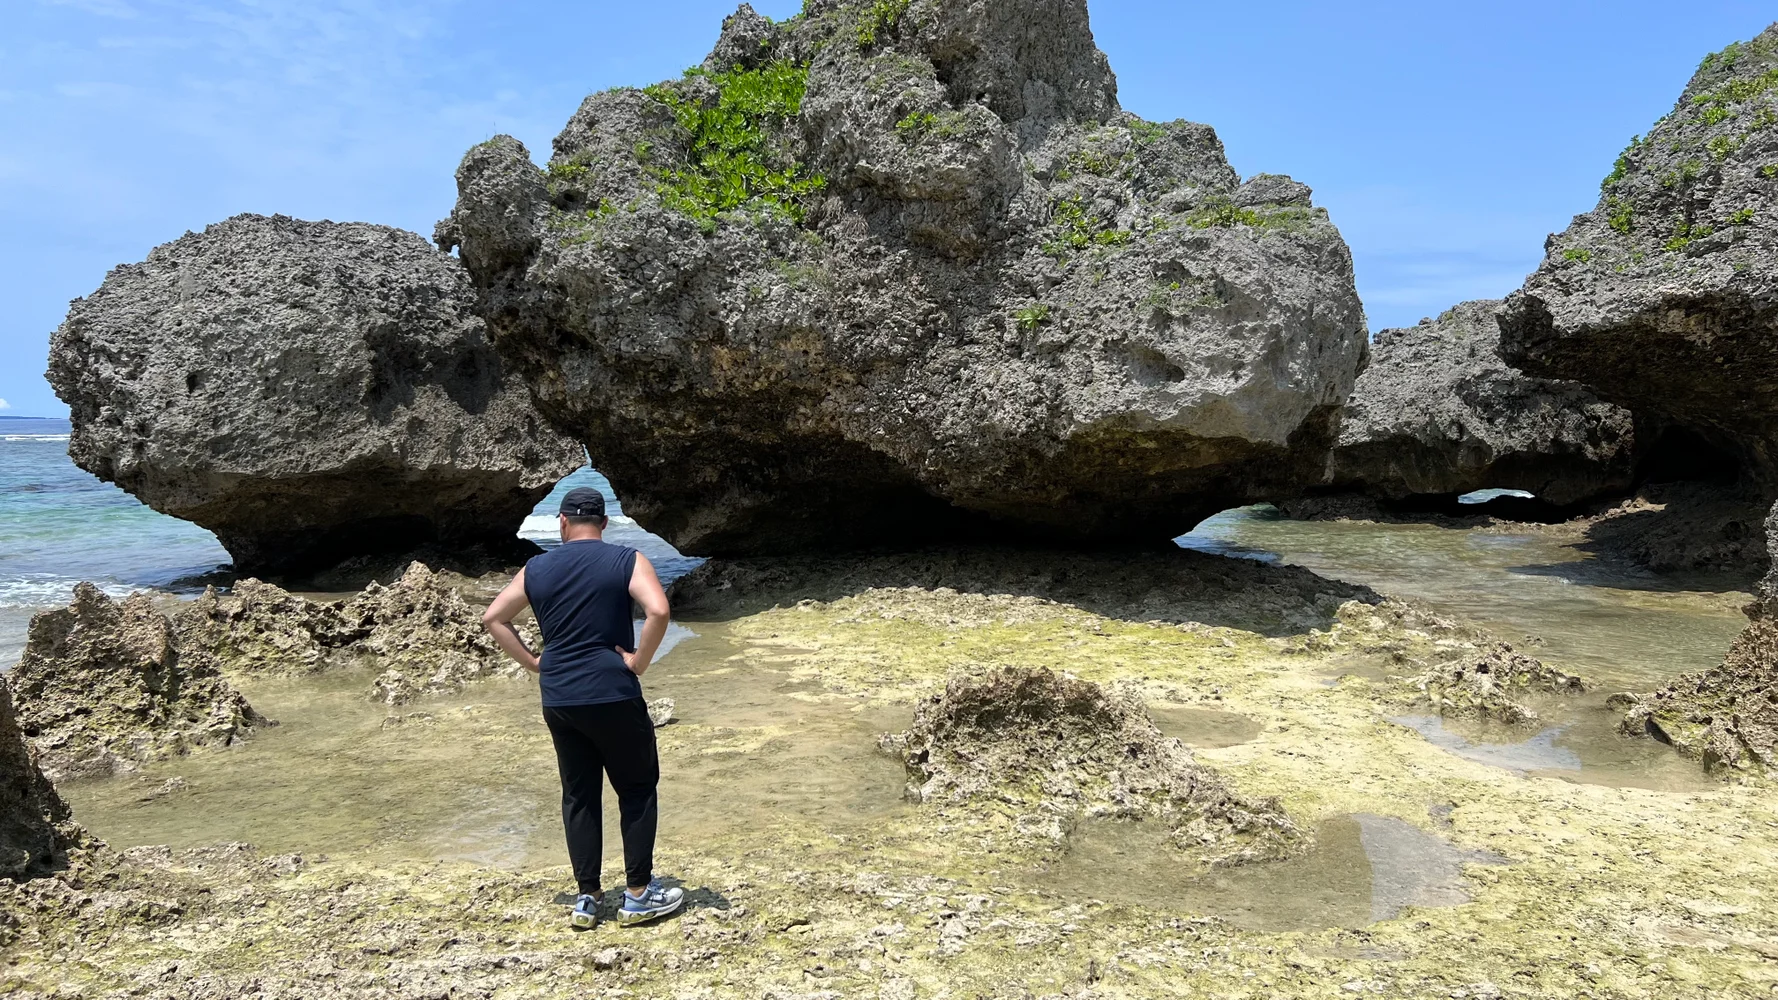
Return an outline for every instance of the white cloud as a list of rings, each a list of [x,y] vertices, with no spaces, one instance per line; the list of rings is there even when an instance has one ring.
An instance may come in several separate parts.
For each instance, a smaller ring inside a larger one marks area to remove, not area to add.
[[[6,410],[11,408],[11,404],[3,398],[0,398],[0,410]]]

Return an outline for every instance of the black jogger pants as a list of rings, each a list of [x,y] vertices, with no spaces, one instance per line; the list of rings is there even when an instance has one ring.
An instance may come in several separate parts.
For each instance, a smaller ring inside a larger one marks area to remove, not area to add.
[[[602,847],[602,778],[607,774],[617,796],[628,886],[646,886],[653,878],[653,856],[657,825],[657,787],[660,775],[654,728],[644,700],[639,698],[615,703],[542,709],[556,752],[561,781],[563,819],[570,858],[581,894],[599,894]]]

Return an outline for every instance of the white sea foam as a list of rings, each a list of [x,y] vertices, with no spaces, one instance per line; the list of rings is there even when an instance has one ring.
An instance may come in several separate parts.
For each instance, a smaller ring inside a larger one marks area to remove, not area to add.
[[[74,587],[80,581],[75,579],[37,575],[0,578],[0,608],[37,608],[62,606],[71,602]],[[143,588],[113,583],[97,583],[98,588],[113,597],[123,597]]]
[[[6,434],[0,436],[0,441],[11,442],[67,442],[71,436],[67,434]]]
[[[535,514],[525,518],[518,532],[519,537],[531,540],[553,540],[559,537],[559,527],[557,517],[553,515],[545,516]],[[611,524],[634,525],[634,520],[620,515],[610,517]]]

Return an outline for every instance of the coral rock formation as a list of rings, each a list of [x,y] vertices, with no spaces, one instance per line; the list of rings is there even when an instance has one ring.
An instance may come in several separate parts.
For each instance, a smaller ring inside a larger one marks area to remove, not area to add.
[[[0,879],[21,880],[46,873],[56,866],[79,837],[68,808],[41,770],[19,727],[9,687],[0,676]],[[0,938],[5,928],[0,925]]]
[[[1682,753],[1703,762],[1707,769],[1768,770],[1778,768],[1778,562],[1775,558],[1772,571],[1757,587],[1756,600],[1745,609],[1753,622],[1734,640],[1721,667],[1681,676],[1651,694],[1614,696],[1614,702],[1627,710],[1621,729],[1632,736],[1647,735],[1672,745]],[[1769,549],[1778,554],[1778,509],[1775,505],[1766,525]]]
[[[1329,459],[1328,480],[1332,487],[1394,499],[1431,494],[1462,494],[1488,488],[1525,490],[1552,504],[1566,505],[1630,487],[1633,480],[1634,421],[1628,411],[1604,402],[1579,383],[1526,376],[1499,359],[1498,300],[1464,303],[1416,327],[1382,331],[1371,346],[1371,363],[1359,379],[1344,412],[1338,442]]]
[[[954,677],[943,691],[920,704],[910,730],[883,739],[884,748],[903,757],[909,772],[908,796],[920,802],[994,801],[1029,810],[1016,820],[1022,829],[1059,838],[1081,817],[1157,818],[1169,825],[1174,843],[1208,865],[1281,857],[1302,841],[1302,835],[1276,800],[1249,800],[1232,791],[1215,773],[1196,764],[1182,743],[1161,735],[1135,695],[1043,669],[1003,668],[984,675]]]
[[[54,780],[132,769],[140,762],[180,755],[200,746],[227,746],[267,722],[207,662],[181,658],[171,625],[143,592],[117,602],[89,583],[80,583],[68,608],[40,613],[31,622],[27,646],[11,677],[20,729],[37,750],[43,771]]]
[[[1544,263],[1509,301],[1502,319],[1502,352],[1507,361],[1534,375],[1584,380],[1608,401],[1666,418],[1735,454],[1770,488],[1778,485],[1778,270],[1772,264],[1778,226],[1778,24],[1751,41],[1706,57],[1672,111],[1626,149],[1604,184],[1599,204],[1548,243]]]
[[[336,605],[310,601],[270,584],[251,578],[236,582],[225,595],[211,586],[196,600],[173,615],[173,626],[186,658],[203,658],[231,674],[293,676],[320,672],[330,665],[328,645],[322,640],[336,638],[343,627]]]
[[[742,8],[703,67],[674,82],[589,96],[558,138],[546,172],[515,139],[500,136],[469,151],[458,172],[459,202],[436,239],[461,251],[503,355],[525,375],[543,412],[585,442],[638,521],[691,554],[734,554],[962,532],[1167,540],[1220,509],[1294,492],[1319,480],[1337,419],[1365,353],[1366,328],[1347,247],[1303,184],[1268,174],[1240,182],[1211,127],[1185,122],[1150,124],[1120,110],[1109,64],[1093,43],[1084,0],[969,3],[813,0],[803,15],[778,25]]]
[[[79,466],[129,491],[153,508],[213,530],[245,574],[308,572],[372,552],[404,551],[431,542],[512,552],[523,547],[514,537],[523,519],[552,486],[582,463],[580,449],[543,426],[520,383],[506,376],[480,320],[471,313],[473,293],[459,263],[413,234],[386,227],[240,215],[154,249],[144,263],[120,266],[87,298],[76,301],[52,340],[48,377],[71,411],[70,455]]]

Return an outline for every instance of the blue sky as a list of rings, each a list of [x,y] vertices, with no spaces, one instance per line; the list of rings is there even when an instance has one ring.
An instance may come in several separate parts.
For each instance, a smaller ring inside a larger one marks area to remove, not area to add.
[[[152,246],[241,211],[387,223],[427,233],[454,201],[453,168],[468,145],[507,131],[541,152],[587,91],[668,78],[704,56],[732,4],[710,0],[531,2],[523,0],[10,0],[0,43],[0,273],[0,414],[65,414],[42,379],[47,340],[72,298],[91,292],[113,264],[140,260]],[[1288,173],[1311,185],[1351,244],[1372,329],[1409,324],[1465,298],[1504,296],[1538,263],[1544,238],[1595,203],[1598,183],[1625,142],[1666,112],[1703,54],[1760,32],[1778,12],[1765,4],[1492,0],[1488,3],[1200,3],[1098,0],[1091,5],[1097,39],[1119,74],[1124,107],[1151,119],[1187,118],[1216,126],[1238,171]],[[760,12],[785,18],[801,0],[759,0]]]

